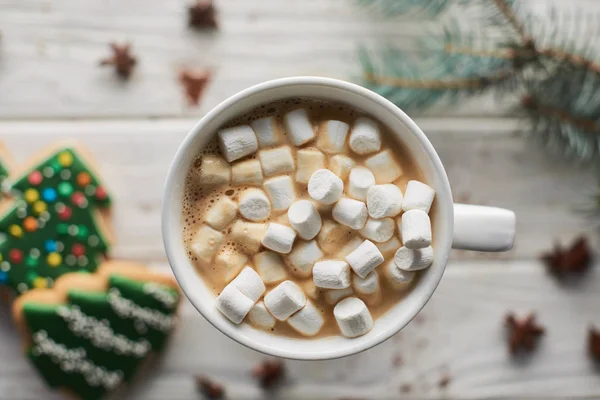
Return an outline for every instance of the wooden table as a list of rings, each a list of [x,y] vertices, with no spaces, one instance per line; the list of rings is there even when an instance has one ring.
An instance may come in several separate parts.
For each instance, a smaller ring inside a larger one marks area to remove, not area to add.
[[[92,149],[115,199],[115,222],[118,239],[112,256],[148,262],[157,268],[168,271],[160,234],[160,202],[165,174],[178,145],[198,117],[230,95],[255,83],[277,77],[312,74],[350,79],[358,73],[355,50],[358,43],[375,43],[383,38],[408,47],[421,29],[420,23],[409,20],[401,24],[377,20],[356,9],[350,0],[221,0],[218,4],[221,29],[213,33],[190,31],[186,26],[186,6],[181,0],[0,0],[0,136],[21,163],[31,152],[59,139],[78,139]],[[287,362],[288,378],[273,399],[334,399],[342,397],[454,399],[600,397],[600,371],[592,365],[585,352],[588,324],[600,324],[600,273],[593,269],[579,285],[565,287],[550,277],[536,257],[557,239],[568,241],[593,227],[572,209],[596,187],[593,175],[548,156],[521,136],[518,121],[505,117],[505,109],[491,98],[466,101],[456,109],[435,110],[416,120],[430,138],[445,163],[457,200],[510,208],[516,211],[518,236],[514,251],[496,256],[455,251],[440,287],[421,315],[400,334],[372,350],[348,358],[321,362]],[[181,321],[172,343],[152,372],[129,390],[128,399],[198,399],[192,376],[206,373],[224,383],[231,398],[260,399],[264,396],[249,376],[249,368],[264,357],[233,342],[214,329],[186,302],[183,306]],[[53,398],[25,360],[6,306],[0,309],[0,400]],[[507,355],[502,319],[508,309],[523,313],[535,310],[547,331],[535,355],[519,363]],[[199,108],[187,108],[175,75],[182,65],[214,68],[215,76]],[[140,63],[129,83],[116,80],[109,69],[97,67],[98,60],[108,54],[108,41],[131,41]],[[451,379],[445,387],[438,385],[444,375]]]

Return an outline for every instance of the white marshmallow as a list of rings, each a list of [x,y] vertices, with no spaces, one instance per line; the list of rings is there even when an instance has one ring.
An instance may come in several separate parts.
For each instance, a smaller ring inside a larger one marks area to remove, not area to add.
[[[391,150],[387,149],[365,160],[365,165],[374,173],[377,184],[385,184],[393,182],[403,174],[402,170]]]
[[[377,271],[372,271],[364,278],[359,277],[359,276],[354,274],[352,281],[352,286],[357,293],[368,295],[369,294],[375,294],[379,289],[379,279]]]
[[[319,125],[318,132],[319,137],[317,141],[317,147],[328,153],[333,154],[342,152],[344,149],[347,135],[349,129],[349,125],[343,122],[335,120],[330,120],[328,121],[324,121]]]
[[[281,146],[276,148],[263,150],[259,151],[258,155],[265,176],[269,177],[293,172],[296,169],[292,152],[289,146]]]
[[[397,267],[405,271],[415,271],[427,268],[432,264],[434,257],[433,247],[429,246],[421,249],[410,249],[406,247],[402,247],[398,249],[394,256],[394,261]]]
[[[290,253],[297,233],[291,227],[276,223],[269,223],[266,231],[261,243],[268,249],[284,254]]]
[[[351,229],[347,227],[330,220],[324,220],[321,230],[317,236],[317,240],[320,247],[324,252],[331,253],[339,250],[339,247],[346,243],[353,233]]]
[[[281,321],[285,321],[287,319],[293,314],[304,307],[307,301],[306,297],[301,288],[292,281],[287,280],[277,286],[264,296],[264,301],[265,305],[270,313],[276,318]]]
[[[194,236],[190,245],[190,250],[199,261],[204,264],[208,264],[212,262],[212,260],[218,251],[220,246],[224,239],[224,235],[220,232],[215,230],[207,225],[202,225]]]
[[[435,191],[429,186],[421,182],[414,180],[408,182],[402,206],[403,211],[408,211],[414,209],[420,209],[428,213],[429,213],[431,206],[435,196]]]
[[[276,322],[275,318],[269,313],[262,300],[254,305],[248,314],[248,318],[250,323],[256,327],[260,329],[267,330],[271,329],[275,326]]]
[[[219,145],[221,152],[227,161],[231,162],[253,153],[258,149],[258,143],[254,132],[248,124],[234,127],[223,129],[218,132]]]
[[[379,151],[381,147],[381,137],[378,125],[374,120],[362,117],[355,121],[349,140],[350,148],[357,154],[363,155]]]
[[[313,269],[313,280],[316,287],[328,289],[343,289],[349,287],[351,283],[350,269],[347,262],[336,260],[327,260],[323,261],[315,262]]]
[[[339,302],[334,308],[333,313],[342,334],[347,337],[354,338],[365,334],[370,331],[373,325],[373,321],[370,313],[365,303],[361,300],[355,297],[350,297]]]
[[[336,304],[343,299],[354,295],[353,289],[350,287],[343,289],[331,289],[326,291],[324,295],[325,300],[327,304],[332,305]]]
[[[376,246],[370,240],[365,240],[359,247],[345,257],[346,260],[350,265],[356,274],[363,278],[380,264],[384,262],[384,257]]]
[[[370,187],[367,192],[367,204],[369,215],[374,218],[396,217],[402,210],[402,204],[403,198],[401,190],[399,187],[393,184],[385,184],[381,185],[375,185]]]
[[[299,311],[290,317],[287,321],[293,329],[305,336],[312,336],[318,333],[323,325],[324,321],[322,314],[310,301],[307,301],[305,306]]]
[[[382,243],[387,241],[391,239],[394,233],[395,229],[395,221],[391,218],[377,219],[369,218],[363,228],[359,231],[362,236],[367,239],[377,242]]]
[[[348,195],[353,198],[363,201],[367,201],[367,193],[370,187],[375,186],[375,177],[372,172],[368,169],[364,167],[356,167],[351,170],[349,175],[348,190]]]
[[[259,147],[267,147],[275,145],[281,142],[281,134],[279,126],[275,117],[264,117],[251,122],[251,126],[256,136],[258,143]]]
[[[205,214],[204,221],[213,228],[217,230],[222,230],[233,221],[237,213],[237,204],[228,197],[224,196],[217,200]]]
[[[296,199],[296,189],[291,177],[285,175],[272,178],[265,181],[263,186],[271,201],[273,210],[278,211],[286,210]]]
[[[255,186],[261,185],[263,181],[263,175],[261,165],[258,160],[251,159],[249,160],[241,161],[234,164],[232,166],[231,176],[232,184],[238,186],[252,185]]]
[[[339,252],[337,256],[341,258],[345,258],[346,256],[352,252],[361,245],[364,239],[363,239],[359,236],[353,236],[344,246]]]
[[[311,148],[306,149],[299,149],[296,154],[297,160],[296,182],[307,184],[309,182],[310,178],[315,171],[325,168],[325,155],[318,150]]]
[[[334,206],[332,212],[332,216],[335,221],[356,230],[361,229],[364,227],[368,217],[367,206],[362,202],[354,199],[342,197]]]
[[[256,222],[258,221],[262,221],[268,218],[271,212],[271,207],[269,199],[262,190],[255,188],[249,188],[240,194],[239,199],[239,210],[241,215],[248,220]]]
[[[280,282],[287,278],[287,274],[284,262],[279,254],[269,251],[265,251],[255,254],[253,257],[253,263],[264,283],[268,285]]]
[[[199,174],[199,183],[206,186],[221,185],[227,184],[230,182],[231,174],[231,169],[229,163],[221,157],[207,155],[202,157]]]
[[[300,200],[293,203],[288,210],[287,214],[290,225],[295,229],[299,237],[306,240],[311,240],[319,233],[322,223],[321,217],[314,204],[307,200]]]
[[[295,276],[304,277],[309,277],[312,273],[314,263],[323,258],[323,253],[315,240],[310,241],[299,241],[293,248],[288,257],[288,261],[292,267],[292,272]]]
[[[254,304],[254,302],[243,294],[243,293],[233,286],[227,285],[217,298],[215,304],[218,310],[226,316],[233,323],[238,324],[242,322],[242,321],[252,308]]]
[[[232,227],[232,239],[243,248],[243,251],[248,254],[253,254],[259,250],[261,242],[266,230],[266,224],[262,223],[251,223],[240,220],[237,220]]]
[[[314,139],[315,135],[310,119],[306,110],[302,109],[297,109],[284,115],[284,126],[290,140],[295,146],[300,146]]]
[[[400,220],[401,222],[401,227],[402,241],[405,246],[412,249],[417,249],[426,247],[431,244],[432,236],[430,219],[428,215],[425,211],[418,209],[414,209],[403,213]]]
[[[299,285],[302,289],[306,296],[314,300],[318,299],[320,295],[321,289],[317,288],[314,284],[314,283],[312,279],[308,279],[299,283]]]
[[[401,243],[395,235],[391,239],[385,242],[381,243],[375,243],[378,248],[384,257],[384,258],[388,258],[389,256],[393,256],[397,250],[401,247]]]
[[[390,260],[385,266],[384,270],[384,274],[390,285],[394,290],[399,291],[404,291],[408,289],[416,273],[412,271],[406,271],[402,270],[397,266],[393,260]]]
[[[233,286],[247,297],[254,303],[262,296],[265,291],[265,286],[261,278],[255,270],[249,266],[245,266],[235,279],[234,278],[228,286]]]
[[[214,263],[215,269],[225,278],[225,282],[229,282],[236,277],[243,267],[247,264],[248,258],[245,254],[237,252],[238,251],[223,248],[215,258]]]
[[[356,166],[356,162],[348,156],[342,154],[338,154],[331,157],[330,159],[328,168],[330,170],[344,181],[348,178],[351,170]]]
[[[332,204],[339,200],[342,194],[344,184],[340,178],[327,169],[320,169],[313,173],[310,178],[308,184],[308,192],[311,198],[320,203],[327,204]]]

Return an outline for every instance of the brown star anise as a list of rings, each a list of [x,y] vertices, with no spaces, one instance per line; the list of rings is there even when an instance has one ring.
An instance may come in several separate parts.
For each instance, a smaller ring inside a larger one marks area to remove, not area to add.
[[[600,330],[593,329],[595,328],[590,326],[588,337],[588,350],[590,355],[595,361],[600,362]]]
[[[562,276],[570,272],[582,272],[591,264],[592,256],[585,237],[578,237],[567,250],[557,243],[552,251],[547,253],[542,254],[541,259],[545,264],[549,272],[558,276]]]
[[[220,384],[215,382],[209,378],[204,376],[196,376],[196,385],[198,390],[208,398],[212,400],[223,399],[225,392],[223,386]]]
[[[180,71],[179,78],[180,83],[182,84],[185,90],[186,97],[190,105],[198,105],[206,86],[210,80],[212,73],[207,70],[194,70],[185,68]]]
[[[101,66],[110,65],[114,66],[116,71],[119,76],[125,79],[129,78],[137,62],[136,58],[131,55],[130,48],[130,44],[123,44],[111,43],[110,46],[113,52],[113,56],[101,60],[100,63]]]
[[[526,317],[522,319],[518,319],[512,312],[506,316],[506,324],[509,331],[508,345],[511,353],[516,354],[519,350],[532,351],[534,348],[538,337],[544,334],[544,328],[536,324],[535,319],[535,314],[531,313]]]
[[[218,26],[216,19],[216,10],[214,6],[212,1],[200,0],[196,0],[195,4],[189,7],[188,12],[188,22],[191,27],[198,28],[217,28]]]
[[[261,363],[257,365],[253,368],[252,373],[253,377],[258,380],[262,388],[268,389],[283,378],[285,371],[284,366],[282,361],[277,359],[272,359],[270,360],[266,360]]]

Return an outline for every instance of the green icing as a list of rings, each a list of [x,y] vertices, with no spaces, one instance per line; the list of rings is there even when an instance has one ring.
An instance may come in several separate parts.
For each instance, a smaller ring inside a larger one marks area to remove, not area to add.
[[[65,388],[84,399],[100,399],[123,382],[129,382],[149,352],[161,350],[174,326],[179,294],[175,289],[154,283],[144,283],[115,275],[109,278],[109,290],[105,292],[90,292],[71,290],[68,295],[68,304],[58,306],[36,303],[26,303],[23,308],[23,314],[32,337],[32,344],[27,350],[28,356],[49,385],[54,388]],[[157,289],[174,300],[173,306],[167,306],[153,294]]]
[[[13,182],[10,189],[19,199],[4,215],[0,216],[0,232],[6,232],[4,241],[0,243],[0,284],[7,285],[18,293],[22,293],[33,287],[50,287],[55,279],[66,273],[78,271],[94,272],[108,250],[108,242],[98,221],[97,209],[110,207],[110,201],[98,179],[72,148],[65,148],[56,152]]]

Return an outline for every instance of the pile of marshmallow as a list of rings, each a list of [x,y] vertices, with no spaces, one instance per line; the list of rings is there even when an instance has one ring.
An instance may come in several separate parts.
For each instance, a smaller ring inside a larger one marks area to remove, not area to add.
[[[230,321],[239,325],[247,316],[251,324],[265,330],[273,329],[277,321],[285,321],[298,332],[307,336],[317,335],[324,323],[322,314],[313,303],[321,289],[325,289],[325,300],[334,306],[333,314],[342,334],[347,337],[358,337],[370,331],[374,323],[368,307],[354,292],[363,298],[380,294],[378,267],[390,256],[382,272],[391,287],[397,290],[406,290],[416,271],[429,267],[433,260],[432,237],[429,211],[436,193],[427,184],[409,180],[404,194],[394,183],[403,173],[390,149],[383,149],[378,124],[367,118],[358,118],[352,127],[341,121],[322,121],[315,131],[306,110],[298,109],[284,115],[283,124],[288,140],[297,150],[287,144],[275,117],[266,117],[244,125],[218,131],[219,146],[224,159],[217,156],[203,156],[198,179],[202,185],[229,185],[246,187],[235,201],[225,195],[216,201],[204,217],[204,223],[192,240],[191,251],[201,264],[225,271],[227,285],[217,297],[216,306]],[[221,231],[229,227],[233,239],[243,251],[234,251],[222,246],[225,237]],[[310,286],[302,287],[287,278],[289,272],[298,277],[313,278]],[[306,185],[310,199],[299,199],[294,181]],[[345,154],[347,147],[362,160],[362,166]],[[319,212],[329,210],[333,219],[323,220]],[[314,147],[300,148],[316,139]],[[394,234],[397,227],[403,246]],[[267,293],[265,285],[275,285]],[[247,158],[259,150],[256,158]],[[235,220],[238,212],[243,218]]]

